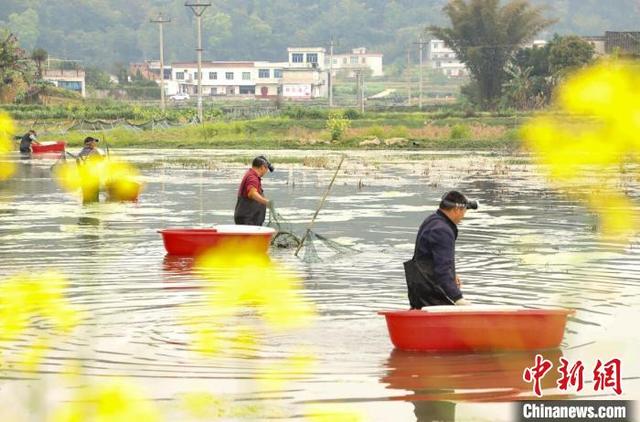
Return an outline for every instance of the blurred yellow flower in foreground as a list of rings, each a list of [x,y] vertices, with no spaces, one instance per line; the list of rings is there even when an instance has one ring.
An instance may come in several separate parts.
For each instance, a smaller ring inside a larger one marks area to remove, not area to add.
[[[64,294],[67,286],[67,281],[59,272],[49,271],[38,275],[17,274],[0,281],[0,339],[8,341],[14,340],[25,331],[34,320],[43,320],[50,324],[51,328],[57,332],[68,332],[75,327],[78,322],[79,316],[76,310],[71,307]]]
[[[269,258],[267,254],[258,252],[261,248],[262,241],[254,243],[251,239],[236,242],[226,242],[197,258],[196,267],[211,283],[207,285],[207,298],[210,310],[216,314],[222,316],[233,316],[250,309],[255,309],[268,327],[284,329],[301,327],[310,321],[315,312],[312,305],[304,301],[301,295],[301,281],[295,274],[288,272]]]
[[[251,327],[250,322],[263,323],[268,329],[293,329],[301,327],[309,323],[315,314],[315,308],[310,304],[305,302],[301,294],[301,281],[297,276],[271,261],[264,251],[264,242],[247,238],[240,241],[225,241],[196,259],[196,272],[208,281],[205,287],[205,307],[186,317],[185,324],[193,328],[195,333],[194,349],[205,354],[210,355],[231,350],[252,350],[256,348],[258,334],[257,327]]]
[[[138,180],[139,174],[136,168],[127,162],[114,159],[107,159],[97,156],[89,156],[85,161],[64,163],[55,167],[54,174],[59,185],[69,192],[76,192],[80,189],[85,200],[96,200],[101,186],[105,187],[111,201],[137,201],[142,185]]]
[[[67,403],[57,409],[49,419],[52,422],[152,422],[160,420],[160,415],[153,402],[146,399],[138,388],[124,380],[115,380],[105,383],[81,388],[72,402]]]
[[[272,391],[283,390],[286,382],[299,378],[308,373],[315,360],[312,355],[304,354],[295,354],[279,362],[272,364],[261,369],[258,376],[258,381],[264,390],[268,390]]]
[[[312,422],[361,422],[365,420],[364,416],[359,412],[343,406],[335,405],[330,406],[326,405],[312,405],[314,406],[309,406],[306,412],[307,415],[306,419]]]
[[[599,228],[604,236],[620,239],[632,235],[638,218],[634,205],[623,192],[625,182],[621,180],[621,167],[630,162],[637,162],[640,157],[640,90],[640,66],[622,61],[604,61],[594,66],[578,71],[560,87],[555,104],[556,114],[550,113],[534,118],[522,128],[523,137],[541,164],[548,168],[551,179],[569,195],[582,200],[600,219]]]
[[[185,409],[189,415],[197,419],[212,420],[216,419],[224,415],[226,411],[230,408],[230,403],[207,392],[192,392],[183,394],[180,398],[180,406]]]
[[[65,296],[67,281],[59,272],[50,271],[39,275],[17,274],[0,281],[0,341],[15,341],[29,330],[37,328],[36,340],[25,347],[22,356],[18,357],[18,364],[23,370],[35,372],[49,348],[50,339],[57,334],[66,334],[77,325],[79,318],[78,312],[70,306]],[[37,326],[31,326],[37,320]]]
[[[9,161],[4,161],[8,153],[13,150],[11,142],[11,137],[14,133],[14,126],[10,117],[4,113],[0,113],[0,181],[7,179],[12,176],[15,170],[15,165]]]

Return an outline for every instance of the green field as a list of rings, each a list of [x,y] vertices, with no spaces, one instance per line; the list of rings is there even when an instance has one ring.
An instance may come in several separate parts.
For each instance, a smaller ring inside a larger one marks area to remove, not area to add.
[[[253,102],[239,105],[206,105],[204,123],[195,123],[195,109],[191,107],[172,108],[165,114],[157,107],[110,102],[104,103],[88,103],[48,106],[0,106],[15,119],[18,135],[32,127],[38,132],[40,140],[66,140],[70,146],[80,146],[87,135],[96,136],[111,147],[179,148],[344,149],[360,148],[373,149],[461,149],[511,149],[519,147],[518,128],[529,116],[515,113],[480,113],[464,109],[459,106],[428,106],[422,111],[412,108],[399,109],[392,107],[361,113],[353,109],[330,110],[321,106],[284,105],[278,107],[270,103]],[[327,126],[327,120],[331,113],[341,113],[348,122],[348,128],[335,140]]]

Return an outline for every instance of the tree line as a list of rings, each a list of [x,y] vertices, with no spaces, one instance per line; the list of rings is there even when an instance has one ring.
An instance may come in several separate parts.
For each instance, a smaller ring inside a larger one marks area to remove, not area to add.
[[[448,0],[319,0],[315,1],[289,0],[211,0],[212,6],[203,14],[205,58],[216,60],[284,60],[287,46],[326,46],[332,37],[338,41],[338,50],[343,51],[362,46],[384,53],[386,63],[401,62],[406,56],[406,50],[416,39],[425,26],[446,24],[447,18],[442,9]],[[168,62],[195,59],[195,36],[194,16],[180,0],[4,0],[0,9],[0,26],[17,35],[21,47],[29,51],[39,47],[55,57],[83,60],[85,66],[95,65],[110,70],[118,63],[122,64],[158,57],[158,29],[148,21],[161,12],[173,21],[165,26],[166,58]],[[597,35],[606,30],[628,30],[637,26],[640,16],[640,4],[635,0],[616,0],[614,4],[597,0],[531,0],[535,5],[548,7],[549,16],[557,17],[557,21],[546,29],[548,37],[554,32],[564,34]]]

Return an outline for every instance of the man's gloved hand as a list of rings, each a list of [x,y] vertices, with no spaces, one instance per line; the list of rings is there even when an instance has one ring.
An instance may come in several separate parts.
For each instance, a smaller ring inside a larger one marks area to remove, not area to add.
[[[457,306],[462,306],[471,305],[471,302],[463,298],[460,299],[455,302],[456,307]]]

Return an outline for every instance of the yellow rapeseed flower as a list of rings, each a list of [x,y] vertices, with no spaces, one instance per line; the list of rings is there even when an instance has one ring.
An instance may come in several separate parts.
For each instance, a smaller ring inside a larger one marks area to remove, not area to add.
[[[10,117],[5,113],[0,113],[0,181],[5,180],[12,176],[15,171],[15,166],[12,162],[6,161],[6,157],[9,152],[13,150],[11,142],[11,138],[15,131],[13,123]]]
[[[180,398],[180,406],[191,416],[197,419],[208,420],[213,420],[223,416],[230,406],[228,402],[207,392],[191,392],[183,394]]]
[[[302,376],[308,373],[315,360],[313,356],[308,354],[295,354],[279,362],[268,365],[260,370],[257,380],[264,390],[272,391],[283,390],[286,383],[291,380]]]
[[[128,201],[137,200],[142,186],[138,180],[139,174],[136,168],[127,162],[116,159],[107,159],[94,155],[81,162],[69,162],[56,166],[54,174],[59,185],[67,191],[75,193],[80,189],[85,198],[96,197],[102,185],[106,189],[110,200],[119,201]]]
[[[16,274],[0,282],[0,339],[7,340],[14,340],[28,328],[30,322],[35,318],[41,318],[48,322],[56,332],[67,332],[74,328],[78,321],[78,314],[69,304],[65,296],[67,281],[61,274],[55,271],[48,271],[39,275],[21,274]]]
[[[154,422],[160,420],[160,414],[153,402],[147,400],[138,388],[125,380],[113,380],[106,383],[81,388],[71,402],[65,404],[55,411],[49,419],[52,422],[130,422],[135,421]]]
[[[307,408],[306,415],[306,419],[312,422],[361,422],[365,420],[364,415],[360,412],[344,406],[336,405],[312,405]]]
[[[638,65],[622,61],[608,60],[579,71],[571,77],[559,88],[556,103],[556,112],[539,116],[523,126],[522,134],[539,163],[548,169],[551,179],[569,194],[578,199],[586,199],[585,204],[598,215],[601,234],[611,238],[626,238],[632,234],[638,216],[633,203],[622,193],[619,168],[630,161],[637,162],[640,157],[640,94],[637,88],[640,84],[640,69]]]

